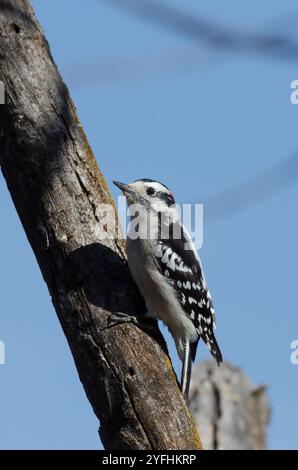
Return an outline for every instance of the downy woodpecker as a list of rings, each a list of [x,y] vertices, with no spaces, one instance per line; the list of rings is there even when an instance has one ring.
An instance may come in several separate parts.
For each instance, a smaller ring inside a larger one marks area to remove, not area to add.
[[[215,326],[215,314],[212,300],[205,279],[198,254],[191,239],[180,220],[173,196],[169,189],[159,182],[148,179],[141,179],[128,184],[123,184],[114,180],[114,184],[121,189],[127,200],[131,218],[131,222],[126,244],[129,269],[139,289],[145,300],[149,316],[163,321],[173,336],[179,356],[183,364],[181,382],[181,388],[184,395],[188,396],[192,362],[194,362],[198,343],[200,336],[219,365],[222,361],[222,356],[214,334]]]

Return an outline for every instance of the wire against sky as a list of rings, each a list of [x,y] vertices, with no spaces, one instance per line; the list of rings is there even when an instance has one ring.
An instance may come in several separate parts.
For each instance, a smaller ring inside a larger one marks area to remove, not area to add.
[[[207,223],[215,223],[255,206],[292,186],[298,182],[298,152],[293,155],[280,161],[272,167],[268,168],[245,181],[235,186],[221,191],[204,199],[203,202],[206,209],[204,219]]]
[[[213,23],[154,0],[109,0],[109,5],[113,5],[139,17],[147,21],[153,22],[192,39],[200,40],[206,45],[218,50],[223,49],[260,52],[270,54],[279,58],[298,59],[298,43],[285,35],[244,33],[240,31]],[[298,157],[296,153],[295,155],[281,161],[276,165],[257,174],[245,182],[234,187],[226,189],[207,198],[203,201],[207,209],[205,216],[207,222],[212,223],[236,214],[250,207],[255,206],[296,183],[298,179]],[[139,77],[150,68],[145,62]],[[113,76],[115,63],[110,69]],[[106,77],[108,81],[111,77],[108,73]],[[137,67],[138,63],[133,63],[133,67]],[[156,70],[161,70],[159,64]]]
[[[75,64],[63,67],[63,74],[68,82],[73,86],[92,86],[100,83],[107,84],[112,84],[120,82],[144,80],[152,78],[162,77],[168,74],[190,73],[200,67],[204,67],[212,65],[219,62],[222,56],[215,52],[203,48],[193,47],[166,50],[154,55],[147,54],[146,57],[138,57],[113,59],[89,64]]]
[[[108,5],[112,5],[144,20],[161,26],[169,30],[187,37],[192,40],[201,41],[211,48],[219,49],[236,52],[253,52],[272,56],[281,59],[293,60],[298,61],[298,44],[292,38],[274,33],[256,33],[246,32],[218,24],[215,22],[203,19],[196,15],[176,8],[167,4],[152,0],[98,0]]]
[[[110,85],[119,82],[136,81],[158,77],[168,74],[174,74],[189,73],[196,69],[221,63],[229,58],[221,52],[227,52],[228,46],[231,50],[231,37],[237,46],[236,50],[242,47],[243,35],[250,38],[254,46],[261,43],[263,48],[278,54],[278,58],[298,58],[298,43],[293,39],[286,37],[293,28],[290,23],[297,17],[292,15],[282,21],[282,30],[287,32],[279,36],[246,34],[227,27],[223,27],[207,21],[203,21],[191,15],[191,20],[196,22],[205,33],[206,38],[208,30],[211,35],[211,44],[206,41],[198,41],[189,48],[182,48],[165,51],[152,55],[148,54],[142,57],[118,58],[87,64],[73,64],[64,68],[64,73],[68,81],[74,86],[84,86],[102,83]],[[120,3],[116,0],[110,0],[109,3],[122,9],[124,8],[130,13],[146,19],[146,13],[148,6],[156,11],[155,5],[159,5],[151,0],[149,5],[140,0],[136,3],[132,0],[124,0]],[[190,17],[190,13],[185,13],[174,9],[175,14]],[[195,37],[198,39],[202,37],[197,32]],[[280,27],[279,21],[273,28]],[[170,7],[161,4],[162,9]]]

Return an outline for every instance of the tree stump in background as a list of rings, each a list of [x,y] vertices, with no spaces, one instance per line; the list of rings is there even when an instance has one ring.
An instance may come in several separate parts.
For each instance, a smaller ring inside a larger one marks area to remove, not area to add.
[[[259,450],[267,448],[267,431],[270,415],[270,410],[265,386],[254,387],[251,381],[241,369],[234,367],[224,362],[220,368],[213,361],[204,361],[198,367],[194,369],[190,392],[190,407],[198,427],[204,448],[209,449]]]

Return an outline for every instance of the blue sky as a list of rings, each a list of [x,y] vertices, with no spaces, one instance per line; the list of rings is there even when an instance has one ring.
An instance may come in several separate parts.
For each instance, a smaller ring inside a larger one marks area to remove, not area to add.
[[[33,0],[33,6],[47,36],[56,62],[69,88],[100,166],[114,195],[119,195],[110,182],[114,179],[127,181],[142,177],[156,178],[171,187],[178,201],[202,201],[224,189],[243,184],[255,175],[298,152],[297,137],[298,107],[290,103],[290,82],[298,78],[297,63],[264,55],[208,50],[186,37],[130,16],[108,5],[108,1]],[[229,217],[214,219],[204,226],[204,244],[200,253],[217,312],[217,335],[224,357],[234,365],[243,368],[255,384],[267,384],[272,408],[269,441],[270,448],[297,448],[297,367],[290,363],[290,343],[298,337],[298,324],[296,286],[298,273],[297,256],[297,187],[293,184],[256,205]],[[48,293],[1,175],[0,180],[0,203],[3,225],[0,234],[0,265],[1,299],[0,338],[6,345],[6,365],[0,365],[1,400],[0,447],[12,449],[51,448],[84,449],[99,448],[98,425],[80,383],[67,345],[49,298]],[[241,2],[234,0],[220,1],[171,0],[171,4],[215,22],[242,30],[283,34],[294,38],[298,10],[296,1],[280,2],[276,0]],[[204,347],[199,345],[198,360],[209,356]],[[171,341],[170,350],[177,368],[179,364]],[[204,210],[208,217],[208,203]]]

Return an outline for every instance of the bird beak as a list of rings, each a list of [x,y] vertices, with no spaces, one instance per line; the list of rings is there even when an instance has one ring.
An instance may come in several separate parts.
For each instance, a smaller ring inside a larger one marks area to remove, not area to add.
[[[126,184],[116,181],[113,181],[114,184],[125,194],[132,194],[135,192],[128,186],[130,185]]]
[[[117,181],[113,181],[113,182],[123,193],[126,198],[129,205],[132,204],[140,204],[146,207],[150,207],[150,203],[142,196],[128,184],[125,184]]]

